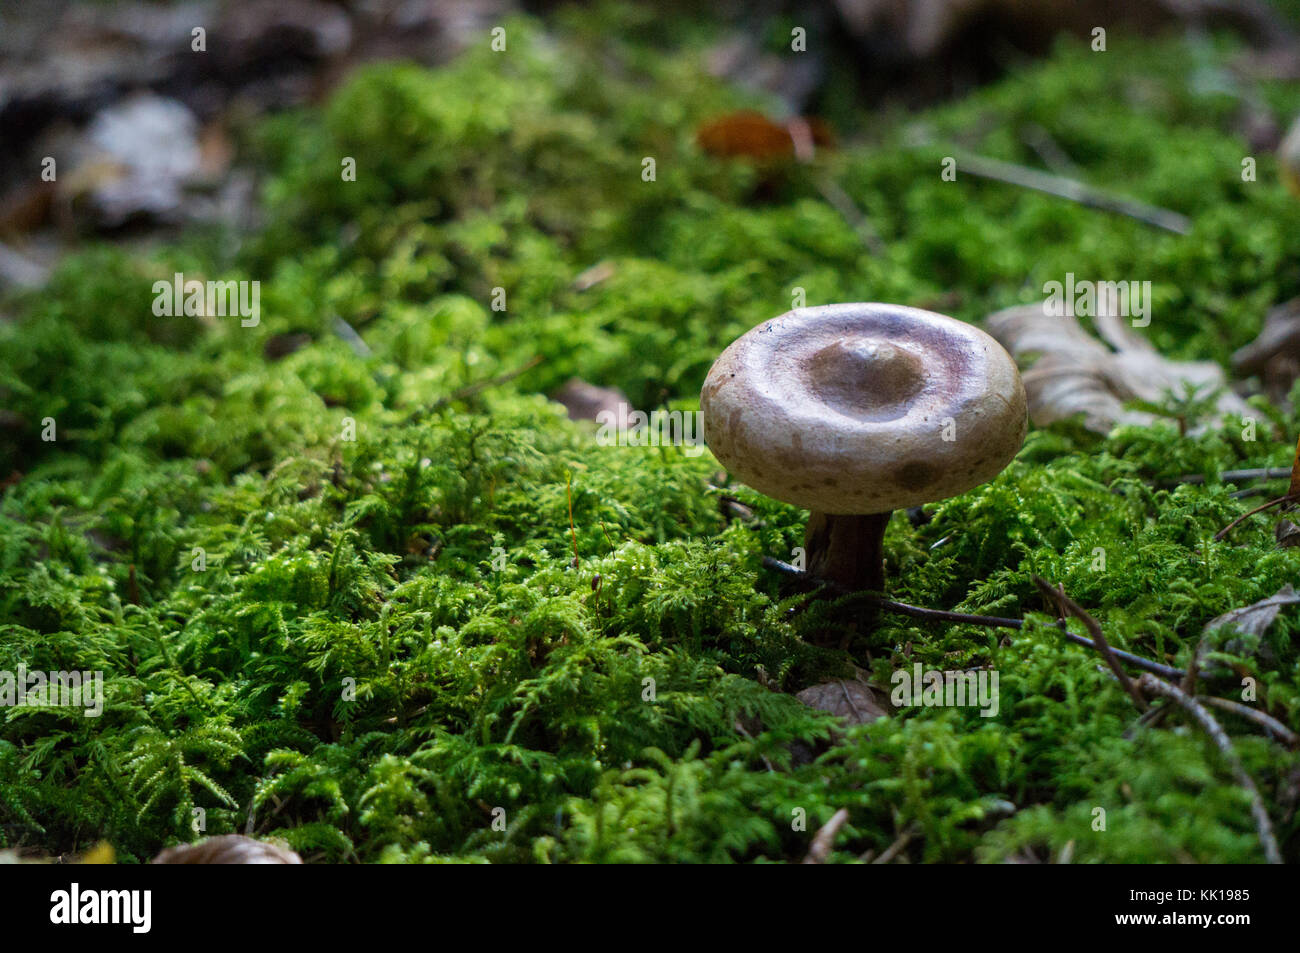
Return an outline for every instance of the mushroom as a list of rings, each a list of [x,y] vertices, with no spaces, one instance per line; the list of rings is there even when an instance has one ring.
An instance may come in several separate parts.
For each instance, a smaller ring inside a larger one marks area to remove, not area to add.
[[[884,590],[882,539],[892,511],[952,497],[995,477],[1023,445],[1027,427],[1026,395],[1014,360],[993,338],[972,325],[932,312],[890,304],[855,303],[796,309],[753,328],[731,344],[710,368],[701,393],[704,439],[716,458],[737,478],[765,495],[810,509],[805,539],[806,572],[852,590]]]
[[[181,844],[163,850],[153,859],[152,864],[302,864],[301,858],[296,852],[272,842],[258,840],[240,835],[223,835],[209,838],[194,844]]]

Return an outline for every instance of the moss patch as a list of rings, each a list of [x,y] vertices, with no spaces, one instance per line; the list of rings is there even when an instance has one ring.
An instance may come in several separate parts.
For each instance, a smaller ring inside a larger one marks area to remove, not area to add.
[[[1017,461],[992,483],[934,507],[922,527],[895,517],[885,542],[893,596],[923,605],[1031,618],[1019,634],[886,617],[852,649],[885,683],[896,666],[994,666],[1001,674],[1000,715],[920,707],[845,733],[789,693],[848,670],[850,655],[824,648],[834,613],[783,593],[760,556],[786,557],[801,540],[803,513],[733,486],[759,523],[724,522],[713,459],[672,448],[605,447],[541,396],[572,375],[623,389],[637,406],[694,409],[704,372],[725,344],[806,292],[807,304],[874,299],[936,308],[969,320],[1025,300],[1065,274],[1153,281],[1152,342],[1172,357],[1223,360],[1258,331],[1267,304],[1300,293],[1300,207],[1279,188],[1270,156],[1258,155],[1259,182],[1243,184],[1233,98],[1198,90],[1183,39],[1141,44],[1114,37],[1103,59],[1079,44],[922,120],[931,145],[912,147],[918,129],[865,113],[821,166],[762,171],[699,154],[694,127],[723,110],[764,105],[703,75],[700,51],[710,34],[664,37],[623,7],[561,18],[551,35],[528,19],[509,23],[509,54],[473,51],[437,73],[394,64],[363,70],[322,108],[265,122],[248,146],[274,172],[265,193],[266,228],[239,248],[199,234],[139,259],[105,247],[78,254],[0,330],[1,470],[23,472],[0,500],[0,668],[104,670],[108,705],[99,719],[68,710],[0,709],[0,841],[65,853],[107,837],[128,860],[191,838],[197,808],[210,834],[243,831],[247,818],[318,860],[794,860],[838,807],[851,810],[833,859],[883,850],[907,829],[916,861],[988,861],[1066,847],[1083,861],[1259,861],[1247,799],[1203,735],[1177,726],[1123,738],[1135,712],[1093,657],[1046,629],[1031,574],[1062,582],[1122,649],[1183,665],[1208,619],[1295,582],[1300,552],[1274,549],[1269,523],[1258,517],[1221,545],[1208,538],[1244,508],[1218,480],[1161,490],[1157,480],[1289,462],[1300,420],[1261,405],[1257,440],[1243,441],[1241,421],[1207,421],[1200,437],[1180,437],[1176,427],[1124,428],[1101,440],[1068,423],[1033,432]],[[1092,180],[1191,216],[1187,237],[1001,185],[938,175],[952,145],[1034,165],[1015,129],[1043,126]],[[174,274],[261,281],[261,324],[152,317],[150,287]],[[1300,725],[1300,658],[1286,611],[1259,644],[1216,642],[1279,719]],[[1266,799],[1286,858],[1300,861],[1294,809],[1300,759],[1223,716]],[[816,175],[832,175],[876,224],[886,251],[875,256],[817,190]],[[513,380],[446,403],[458,390],[520,367],[540,353],[545,361]],[[294,332],[312,341],[281,361],[265,357],[267,340]],[[337,316],[356,326],[371,352],[360,358],[332,330]],[[1262,86],[1277,110],[1300,110],[1300,91]],[[604,261],[611,276],[583,290],[572,279]],[[341,157],[356,159],[357,181],[340,181]],[[57,421],[57,441],[40,439],[45,417]],[[643,158],[656,158],[656,181],[642,181]]]

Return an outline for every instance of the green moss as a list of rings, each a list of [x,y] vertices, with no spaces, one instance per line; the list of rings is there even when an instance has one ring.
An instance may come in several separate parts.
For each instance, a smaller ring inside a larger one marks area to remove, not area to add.
[[[1018,459],[994,482],[931,508],[928,524],[894,519],[886,541],[892,595],[924,605],[1031,618],[1016,634],[884,616],[845,653],[833,650],[843,615],[785,592],[759,561],[800,545],[803,513],[737,486],[725,488],[756,511],[754,524],[723,521],[716,461],[674,448],[604,447],[540,396],[572,375],[625,390],[636,405],[693,408],[703,374],[725,343],[806,292],[808,303],[870,299],[936,306],[968,319],[1025,300],[1063,272],[1154,281],[1153,343],[1175,357],[1222,360],[1259,330],[1268,303],[1300,292],[1300,213],[1261,154],[1258,183],[1242,184],[1231,100],[1194,92],[1183,40],[1112,43],[1104,61],[1076,45],[923,119],[931,145],[912,147],[916,131],[868,114],[821,166],[767,174],[700,155],[692,130],[716,111],[757,104],[702,74],[706,26],[676,32],[615,5],[593,17],[565,14],[554,37],[526,19],[509,23],[509,55],[476,51],[438,72],[388,65],[362,70],[321,110],[278,117],[258,128],[251,144],[270,169],[264,230],[231,258],[207,235],[134,259],[106,249],[77,255],[0,330],[0,474],[24,473],[0,498],[0,669],[103,669],[109,698],[101,719],[57,709],[0,710],[0,841],[70,852],[106,836],[128,860],[193,837],[192,810],[204,809],[208,834],[242,830],[248,818],[317,858],[367,861],[776,860],[801,858],[813,831],[841,806],[851,811],[833,860],[884,850],[907,830],[913,859],[981,862],[1067,847],[1082,861],[1256,861],[1261,855],[1244,795],[1202,735],[1169,726],[1125,739],[1133,707],[1090,656],[1047,626],[1031,575],[1057,580],[1100,619],[1118,647],[1185,665],[1207,620],[1293,582],[1300,553],[1275,549],[1262,516],[1219,545],[1208,539],[1244,507],[1217,481],[1164,489],[1159,480],[1289,462],[1300,419],[1263,408],[1255,442],[1232,420],[1181,438],[1172,424],[1096,437],[1069,422],[1033,432]],[[885,680],[898,665],[992,665],[1002,674],[1000,715],[917,708],[844,733],[790,694],[848,669],[854,659]],[[1034,164],[1016,128],[1043,126],[1092,180],[1192,216],[1187,237],[993,183],[940,180],[940,161],[955,146]],[[149,288],[175,271],[262,281],[262,323],[153,318]],[[1256,680],[1271,713],[1300,724],[1295,621],[1284,613],[1259,645],[1212,644]],[[1287,859],[1300,859],[1291,790],[1298,757],[1223,716],[1266,799]],[[886,249],[873,255],[817,190],[817,175],[832,175],[873,220]],[[305,332],[309,345],[278,362],[263,356],[268,339]],[[447,402],[461,388],[519,369],[537,354],[545,361],[516,378]],[[358,328],[371,353],[360,358],[333,332],[336,315]],[[1300,109],[1294,87],[1260,88],[1277,109]],[[604,261],[609,277],[580,290],[574,276]],[[339,180],[342,157],[357,160],[357,182]],[[56,418],[58,441],[40,440],[42,418]],[[655,182],[640,178],[645,156],[657,161]]]

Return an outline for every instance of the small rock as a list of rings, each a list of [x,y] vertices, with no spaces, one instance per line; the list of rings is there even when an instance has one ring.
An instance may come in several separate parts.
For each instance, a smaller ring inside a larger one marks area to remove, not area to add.
[[[598,387],[573,376],[550,398],[566,407],[570,420],[598,420],[598,415],[605,411],[611,413],[620,431],[629,429],[628,417],[630,410],[628,399],[619,389]]]

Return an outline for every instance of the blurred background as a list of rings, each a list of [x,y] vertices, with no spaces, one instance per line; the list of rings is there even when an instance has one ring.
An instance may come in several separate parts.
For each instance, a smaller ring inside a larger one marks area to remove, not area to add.
[[[819,824],[850,807],[842,859],[1253,862],[1261,841],[1215,750],[1181,729],[1122,740],[1131,702],[1051,629],[1006,641],[979,627],[886,619],[842,653],[828,615],[796,611],[760,557],[791,554],[804,538],[804,513],[732,481],[709,455],[603,441],[590,421],[604,408],[695,410],[706,371],[731,340],[795,306],[872,300],[929,308],[989,328],[1021,362],[1034,425],[1020,456],[993,482],[889,524],[890,596],[917,605],[1012,617],[1045,608],[1033,575],[1060,582],[1126,649],[1173,664],[1195,659],[1204,626],[1294,583],[1297,527],[1255,525],[1206,559],[1206,542],[1245,508],[1228,479],[1270,480],[1294,455],[1300,390],[1300,0],[846,0],[794,3],[528,3],[422,0],[123,3],[0,0],[0,666],[108,671],[105,719],[4,711],[0,722],[0,844],[53,856],[107,841],[127,860],[194,838],[190,809],[207,809],[208,832],[284,836],[307,860],[804,858],[808,837],[788,823],[793,803]],[[853,735],[848,752],[810,762],[831,731],[798,697],[830,678],[888,678],[902,659],[935,667],[1000,665],[1003,719],[928,709]],[[1267,687],[1274,718],[1300,720],[1294,624],[1282,615],[1267,642],[1214,643]],[[1265,793],[1288,860],[1297,860],[1300,765],[1257,735],[1239,753]],[[1144,323],[1045,313],[1047,288],[1076,279],[1142,287]],[[154,289],[176,277],[259,289],[255,322],[209,307],[161,313]],[[1094,837],[1096,804],[1115,805],[1114,835]],[[654,706],[638,694],[647,669],[665,688]],[[509,835],[488,829],[493,805],[510,806]],[[687,788],[705,793],[684,811],[662,809]]]
[[[547,25],[562,10],[565,27],[585,20],[697,46],[708,73],[761,96],[774,120],[813,115],[843,135],[863,130],[863,112],[910,110],[960,96],[1051,50],[1064,34],[1088,41],[1097,27],[1150,37],[1178,30],[1196,39],[1225,31],[1238,36],[1248,51],[1233,62],[1233,71],[1201,77],[1240,99],[1239,131],[1253,149],[1276,149],[1286,121],[1249,93],[1251,81],[1300,79],[1300,49],[1296,34],[1297,0],[808,0],[804,2],[564,4],[504,0],[215,0],[173,3],[6,0],[0,7],[0,285],[38,286],[68,244],[88,235],[111,235],[120,241],[150,229],[213,221],[244,231],[255,226],[258,167],[240,148],[247,128],[261,115],[321,102],[360,65],[379,60],[409,60],[436,68],[470,47],[488,42],[489,30],[516,14],[534,15]],[[1035,150],[1063,159],[1044,129],[1030,130]],[[795,28],[805,31],[803,56],[785,56]],[[58,162],[55,182],[37,174],[47,156]]]

